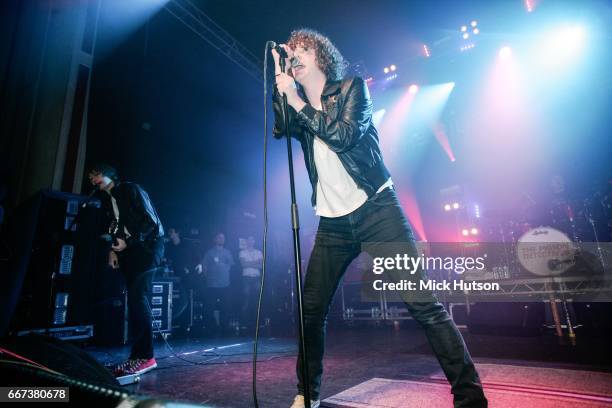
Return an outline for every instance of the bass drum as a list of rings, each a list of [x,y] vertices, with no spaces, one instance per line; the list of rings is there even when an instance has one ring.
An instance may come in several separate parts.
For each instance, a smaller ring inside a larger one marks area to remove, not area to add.
[[[520,237],[517,243],[517,256],[520,263],[527,271],[539,276],[556,276],[562,274],[575,264],[576,247],[568,237],[562,232],[550,227],[540,227],[529,230]]]

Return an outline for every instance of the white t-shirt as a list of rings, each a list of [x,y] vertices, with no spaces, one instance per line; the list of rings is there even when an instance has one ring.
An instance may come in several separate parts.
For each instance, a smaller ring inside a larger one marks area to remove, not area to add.
[[[314,159],[318,176],[316,200],[315,210],[317,215],[331,218],[344,216],[352,212],[357,209],[367,201],[368,197],[366,192],[359,188],[343,166],[337,154],[330,149],[321,139],[315,136],[314,139]],[[394,184],[390,177],[378,190],[377,193]]]
[[[116,220],[119,221],[120,217],[118,206],[115,198],[111,195],[111,199],[114,215]],[[127,229],[128,228],[124,226],[124,231],[126,238],[129,238],[131,235]]]
[[[263,256],[262,252],[257,249],[253,248],[254,249],[247,249],[241,250],[239,254],[239,258],[241,262],[257,262],[263,260]],[[248,277],[260,277],[260,269],[252,267],[244,267],[242,271],[242,275]]]

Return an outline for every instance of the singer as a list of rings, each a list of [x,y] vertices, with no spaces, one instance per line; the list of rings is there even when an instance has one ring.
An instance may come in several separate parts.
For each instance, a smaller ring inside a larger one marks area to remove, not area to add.
[[[114,269],[120,268],[126,280],[128,303],[128,316],[130,333],[133,342],[129,359],[113,368],[113,374],[117,377],[136,374],[142,374],[157,367],[153,352],[153,337],[150,305],[147,298],[155,270],[160,265],[164,250],[163,236],[164,231],[156,211],[147,193],[138,184],[127,182],[120,182],[115,168],[105,164],[93,166],[88,173],[89,180],[94,187],[106,193],[101,198],[110,210],[108,216],[113,243],[108,255],[109,265]]]
[[[308,352],[308,369],[313,408],[319,407],[327,314],[334,294],[341,278],[350,262],[359,255],[363,242],[403,242],[417,256],[413,233],[404,215],[394,190],[392,180],[382,158],[377,132],[372,122],[372,104],[365,81],[361,78],[344,78],[346,63],[339,51],[329,39],[314,30],[301,29],[292,32],[286,45],[281,45],[287,54],[287,66],[292,65],[288,73],[282,73],[279,63],[281,56],[273,49],[276,82],[273,97],[275,120],[274,135],[281,138],[288,121],[290,134],[301,143],[312,189],[311,201],[320,220],[314,247],[309,261],[304,286],[305,341]],[[478,374],[459,331],[442,305],[432,294],[430,300],[416,302],[406,301],[407,308],[424,329],[430,344],[451,386],[455,407],[486,407],[487,403]],[[298,394],[290,408],[305,407],[299,357],[297,358]],[[282,94],[287,96],[290,118],[284,118],[282,111]]]

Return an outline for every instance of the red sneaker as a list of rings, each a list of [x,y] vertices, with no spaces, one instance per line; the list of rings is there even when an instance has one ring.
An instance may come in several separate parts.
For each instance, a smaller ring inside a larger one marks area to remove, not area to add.
[[[149,359],[130,359],[121,364],[113,368],[113,373],[115,377],[119,377],[129,375],[136,375],[143,374],[156,368],[157,367],[156,360],[153,358]]]

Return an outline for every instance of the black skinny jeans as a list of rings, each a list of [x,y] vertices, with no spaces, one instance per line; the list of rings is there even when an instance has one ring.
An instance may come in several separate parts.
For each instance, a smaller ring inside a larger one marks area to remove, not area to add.
[[[321,379],[323,370],[323,359],[327,316],[331,302],[340,280],[349,264],[362,250],[362,245],[377,242],[403,243],[410,256],[416,256],[417,252],[412,231],[404,216],[396,195],[392,189],[386,189],[371,198],[357,210],[342,217],[332,218],[321,217],[313,251],[309,263],[304,285],[304,300],[305,338],[308,355],[308,367],[311,399],[319,399]],[[444,308],[432,294],[425,302],[420,294],[418,301],[405,300],[408,309],[414,318],[424,329],[429,342],[450,384],[456,407],[486,407],[487,403],[479,377],[460,333]],[[297,358],[298,392],[303,395],[303,384],[301,372],[301,356]],[[418,278],[424,276],[421,270]]]
[[[128,314],[129,330],[132,343],[130,359],[148,359],[153,358],[153,338],[151,313],[147,298],[151,288],[151,284],[156,268],[160,265],[164,250],[164,245],[162,239],[158,239],[146,247],[139,244],[125,250],[120,259],[120,266],[126,280],[128,303]]]

